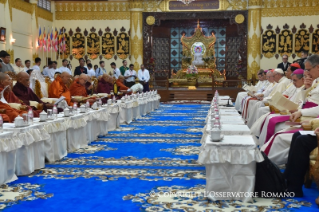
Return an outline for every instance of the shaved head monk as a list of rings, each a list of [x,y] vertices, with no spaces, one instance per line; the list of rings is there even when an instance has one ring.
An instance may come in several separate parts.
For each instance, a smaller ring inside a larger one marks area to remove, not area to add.
[[[111,77],[107,74],[103,74],[101,79],[99,80],[98,87],[98,93],[106,93],[110,94],[111,90],[113,90],[113,84],[110,82],[113,80],[112,77]]]
[[[43,104],[43,110],[46,110],[47,108],[51,108],[54,106],[51,104],[47,104],[42,101],[33,91],[34,90],[30,89],[30,75],[26,72],[19,72],[16,77],[17,77],[17,83],[14,85],[13,90],[14,94],[21,100],[23,101],[23,103],[30,106],[30,101],[35,101],[41,104]],[[37,108],[33,108],[33,110],[37,110]]]
[[[129,89],[129,88],[124,85],[125,78],[123,77],[125,76],[120,75],[116,81],[116,83],[119,88],[119,90],[125,90],[125,91]]]
[[[88,75],[86,74],[81,74],[78,78],[74,80],[74,81],[70,87],[70,90],[71,96],[81,96],[85,97],[89,96],[87,94],[86,85],[89,79]],[[91,102],[95,101],[93,99],[89,99],[90,103]]]
[[[11,90],[12,79],[7,74],[1,73],[0,74],[0,90],[3,91],[3,89],[7,86],[8,86],[5,91],[4,94],[5,101],[8,101],[6,102],[1,102],[0,100],[0,109],[4,109],[6,110],[5,114],[1,114],[2,118],[3,118],[4,122],[13,122],[15,118],[19,115],[22,115],[23,113],[27,113],[27,111],[24,111],[13,108],[9,105],[6,103],[18,103],[21,104],[21,102],[18,97],[17,98]]]
[[[69,73],[65,72],[64,72],[57,76],[56,77],[55,79],[52,83],[49,89],[49,98],[59,98],[62,96],[66,97],[65,98],[65,101],[69,104],[67,105],[71,105],[71,94],[68,87],[67,86],[68,82],[70,82],[71,76]]]

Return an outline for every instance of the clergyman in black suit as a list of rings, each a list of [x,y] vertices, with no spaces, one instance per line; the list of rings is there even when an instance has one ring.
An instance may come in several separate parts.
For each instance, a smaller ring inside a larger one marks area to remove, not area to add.
[[[83,58],[80,58],[79,60],[80,66],[76,67],[74,72],[74,76],[79,75],[83,74],[81,73],[87,74],[87,68],[84,67],[85,63],[85,62]]]
[[[291,63],[288,62],[288,54],[287,56],[286,54],[282,56],[282,60],[283,62],[278,64],[277,67],[278,68],[282,69],[285,73]]]

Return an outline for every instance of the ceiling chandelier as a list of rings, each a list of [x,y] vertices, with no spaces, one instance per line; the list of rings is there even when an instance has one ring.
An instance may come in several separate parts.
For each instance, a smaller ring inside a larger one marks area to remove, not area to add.
[[[187,5],[196,0],[177,0]]]

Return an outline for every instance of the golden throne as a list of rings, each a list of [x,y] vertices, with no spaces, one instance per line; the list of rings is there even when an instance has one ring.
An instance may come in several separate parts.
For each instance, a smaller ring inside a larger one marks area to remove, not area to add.
[[[183,48],[182,55],[183,53],[182,64],[182,69],[178,71],[174,76],[173,74],[169,81],[172,87],[185,87],[197,85],[199,87],[212,87],[212,76],[215,80],[224,81],[224,76],[216,68],[216,62],[214,46],[216,41],[215,35],[207,36],[204,35],[198,21],[197,27],[194,33],[191,37],[186,37],[185,34],[182,36],[181,41]],[[187,77],[186,72],[189,66],[193,65],[197,67],[198,73],[196,77]]]

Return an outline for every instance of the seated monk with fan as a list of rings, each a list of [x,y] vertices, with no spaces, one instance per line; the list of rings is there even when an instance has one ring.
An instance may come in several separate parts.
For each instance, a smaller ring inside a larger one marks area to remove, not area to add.
[[[16,109],[10,106],[9,103],[23,104],[22,103],[15,95],[11,90],[12,79],[8,75],[4,73],[0,73],[0,92],[2,92],[5,87],[7,87],[5,91],[4,92],[4,99],[1,99],[0,104],[0,112],[4,122],[14,122],[14,120],[18,115],[22,115],[23,113],[27,113],[28,107],[24,105],[20,106],[20,108],[24,110],[22,110]]]
[[[30,101],[33,101],[38,103],[38,105],[36,108],[34,105],[33,110],[35,110],[39,109],[41,113],[41,110],[47,110],[47,108],[52,108],[53,106],[53,104],[45,103],[36,95],[30,87],[30,75],[25,72],[21,72],[17,74],[17,82],[13,87],[13,91],[16,96],[25,104],[31,106],[32,106]]]
[[[78,78],[74,80],[74,81],[70,87],[69,90],[70,90],[71,96],[77,96],[88,97],[86,85],[88,81],[88,76],[85,74],[81,74]],[[95,98],[90,98],[92,99],[88,99],[89,102],[95,102]]]
[[[62,96],[64,96],[66,101],[68,105],[71,105],[71,101],[74,102],[76,102],[75,98],[71,100],[71,94],[69,89],[66,85],[70,82],[71,76],[69,73],[65,72],[64,72],[59,75],[57,75],[55,79],[52,83],[49,89],[49,98],[59,98]]]

